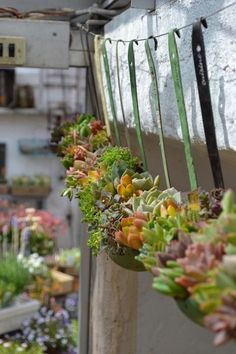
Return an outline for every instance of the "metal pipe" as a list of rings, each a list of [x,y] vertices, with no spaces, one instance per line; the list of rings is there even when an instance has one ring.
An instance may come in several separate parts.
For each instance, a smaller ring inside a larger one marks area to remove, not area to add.
[[[89,8],[81,10],[76,10],[73,16],[72,17],[73,19],[80,16],[87,15],[100,15],[106,17],[112,17],[117,15],[121,12],[120,11],[114,10],[109,10],[101,8],[95,7],[89,7]]]
[[[123,10],[129,7],[131,2],[131,0],[123,1],[122,0],[121,4],[120,3],[120,0],[106,0],[102,2],[102,7],[106,9],[107,9],[113,6],[117,6],[118,4],[118,9],[119,8],[123,8],[121,9]],[[122,5],[120,7],[119,5],[120,5]]]
[[[94,19],[90,19],[86,21],[86,25],[89,26],[103,26],[109,22],[109,20],[100,20]]]

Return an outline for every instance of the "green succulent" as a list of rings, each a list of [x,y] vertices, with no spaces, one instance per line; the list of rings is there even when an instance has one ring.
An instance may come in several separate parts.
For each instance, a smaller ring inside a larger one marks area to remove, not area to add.
[[[99,164],[105,167],[107,171],[107,172],[111,172],[114,163],[119,161],[123,161],[127,164],[127,168],[134,169],[136,169],[139,165],[139,161],[137,157],[134,157],[128,148],[118,147],[108,147],[99,159]]]
[[[89,235],[89,238],[87,243],[88,245],[92,250],[93,255],[97,256],[99,252],[101,247],[102,235],[101,231],[99,230],[88,233],[90,234]]]

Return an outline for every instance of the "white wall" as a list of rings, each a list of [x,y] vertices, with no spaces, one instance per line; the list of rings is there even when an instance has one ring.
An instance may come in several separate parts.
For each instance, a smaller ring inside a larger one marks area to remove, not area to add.
[[[218,143],[220,148],[230,148],[236,150],[236,126],[234,119],[236,111],[235,99],[236,93],[235,76],[236,68],[236,59],[235,26],[236,6],[208,19],[209,28],[205,32],[205,39],[208,61],[213,106]],[[172,28],[180,27],[193,21],[197,18],[208,14],[232,2],[231,0],[187,0],[166,2],[166,1],[157,1],[157,9],[155,14],[147,14],[146,10],[130,9],[106,25],[105,32],[108,37],[127,40],[146,37],[167,32]],[[189,125],[192,138],[198,142],[204,142],[204,136],[194,72],[191,50],[191,28],[181,31],[181,39],[177,41],[179,48],[183,81]],[[158,39],[159,47],[156,56],[158,63],[158,69],[160,88],[163,119],[165,135],[177,139],[181,138],[181,132],[174,94],[173,85],[170,74],[170,67],[168,55],[167,36]],[[150,78],[144,48],[144,42],[140,42],[139,47],[135,46],[138,90],[143,129],[147,132],[153,132],[154,126],[150,106]],[[127,53],[128,45],[124,46],[120,44],[122,87],[126,114],[130,125],[133,125],[132,110],[127,59]],[[107,43],[113,72],[113,80],[118,113],[121,120],[120,108],[115,70],[115,47],[114,42],[111,48]],[[168,4],[162,6],[163,2]]]

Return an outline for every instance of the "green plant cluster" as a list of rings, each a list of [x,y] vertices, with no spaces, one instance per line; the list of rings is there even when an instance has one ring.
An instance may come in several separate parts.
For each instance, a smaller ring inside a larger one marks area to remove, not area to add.
[[[135,169],[140,163],[137,157],[134,157],[128,148],[118,147],[114,146],[116,147],[108,147],[99,159],[99,163],[101,163],[101,165],[105,166],[106,169],[108,174],[112,171],[114,164],[117,163],[122,162],[126,164],[126,168],[129,169]]]
[[[15,354],[19,353],[24,354],[42,354],[44,353],[40,345],[36,344],[31,344],[23,343],[15,341],[1,340],[0,338],[0,354]]]
[[[80,262],[81,256],[80,249],[78,248],[72,248],[70,249],[64,249],[60,250],[57,257],[58,259],[59,265],[62,266],[74,267],[78,272],[80,268]]]
[[[14,299],[17,295],[22,293],[25,288],[31,281],[31,277],[29,271],[22,264],[18,262],[16,257],[10,255],[0,258],[0,307],[4,307],[9,305]]]
[[[29,240],[29,248],[31,253],[36,253],[40,256],[46,256],[50,254],[52,254],[55,249],[55,240],[51,237],[45,232],[37,230],[38,231],[32,231]]]

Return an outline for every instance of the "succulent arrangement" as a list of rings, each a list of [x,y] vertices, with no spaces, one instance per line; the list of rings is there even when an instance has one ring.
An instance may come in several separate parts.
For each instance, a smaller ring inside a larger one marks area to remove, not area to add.
[[[216,333],[214,345],[220,345],[231,339],[236,339],[236,274],[235,270],[236,260],[236,206],[233,192],[218,189],[207,192],[200,189],[189,193],[184,193],[172,188],[161,190],[159,177],[153,178],[148,172],[143,170],[141,162],[126,148],[111,146],[108,138],[96,147],[91,142],[101,130],[105,136],[105,128],[97,120],[98,132],[92,131],[90,125],[95,123],[95,117],[78,117],[74,124],[70,123],[60,128],[60,139],[56,140],[59,145],[58,149],[63,165],[67,168],[65,196],[78,198],[84,221],[88,223],[89,235],[88,244],[96,255],[104,248],[115,262],[127,268],[127,263],[123,265],[117,261],[117,256],[126,256],[132,264],[131,269],[139,270],[137,266],[133,267],[133,261],[137,262],[153,274],[153,287],[162,294],[173,297],[180,309],[190,318],[197,323],[205,326]],[[90,128],[83,131],[81,122]]]

